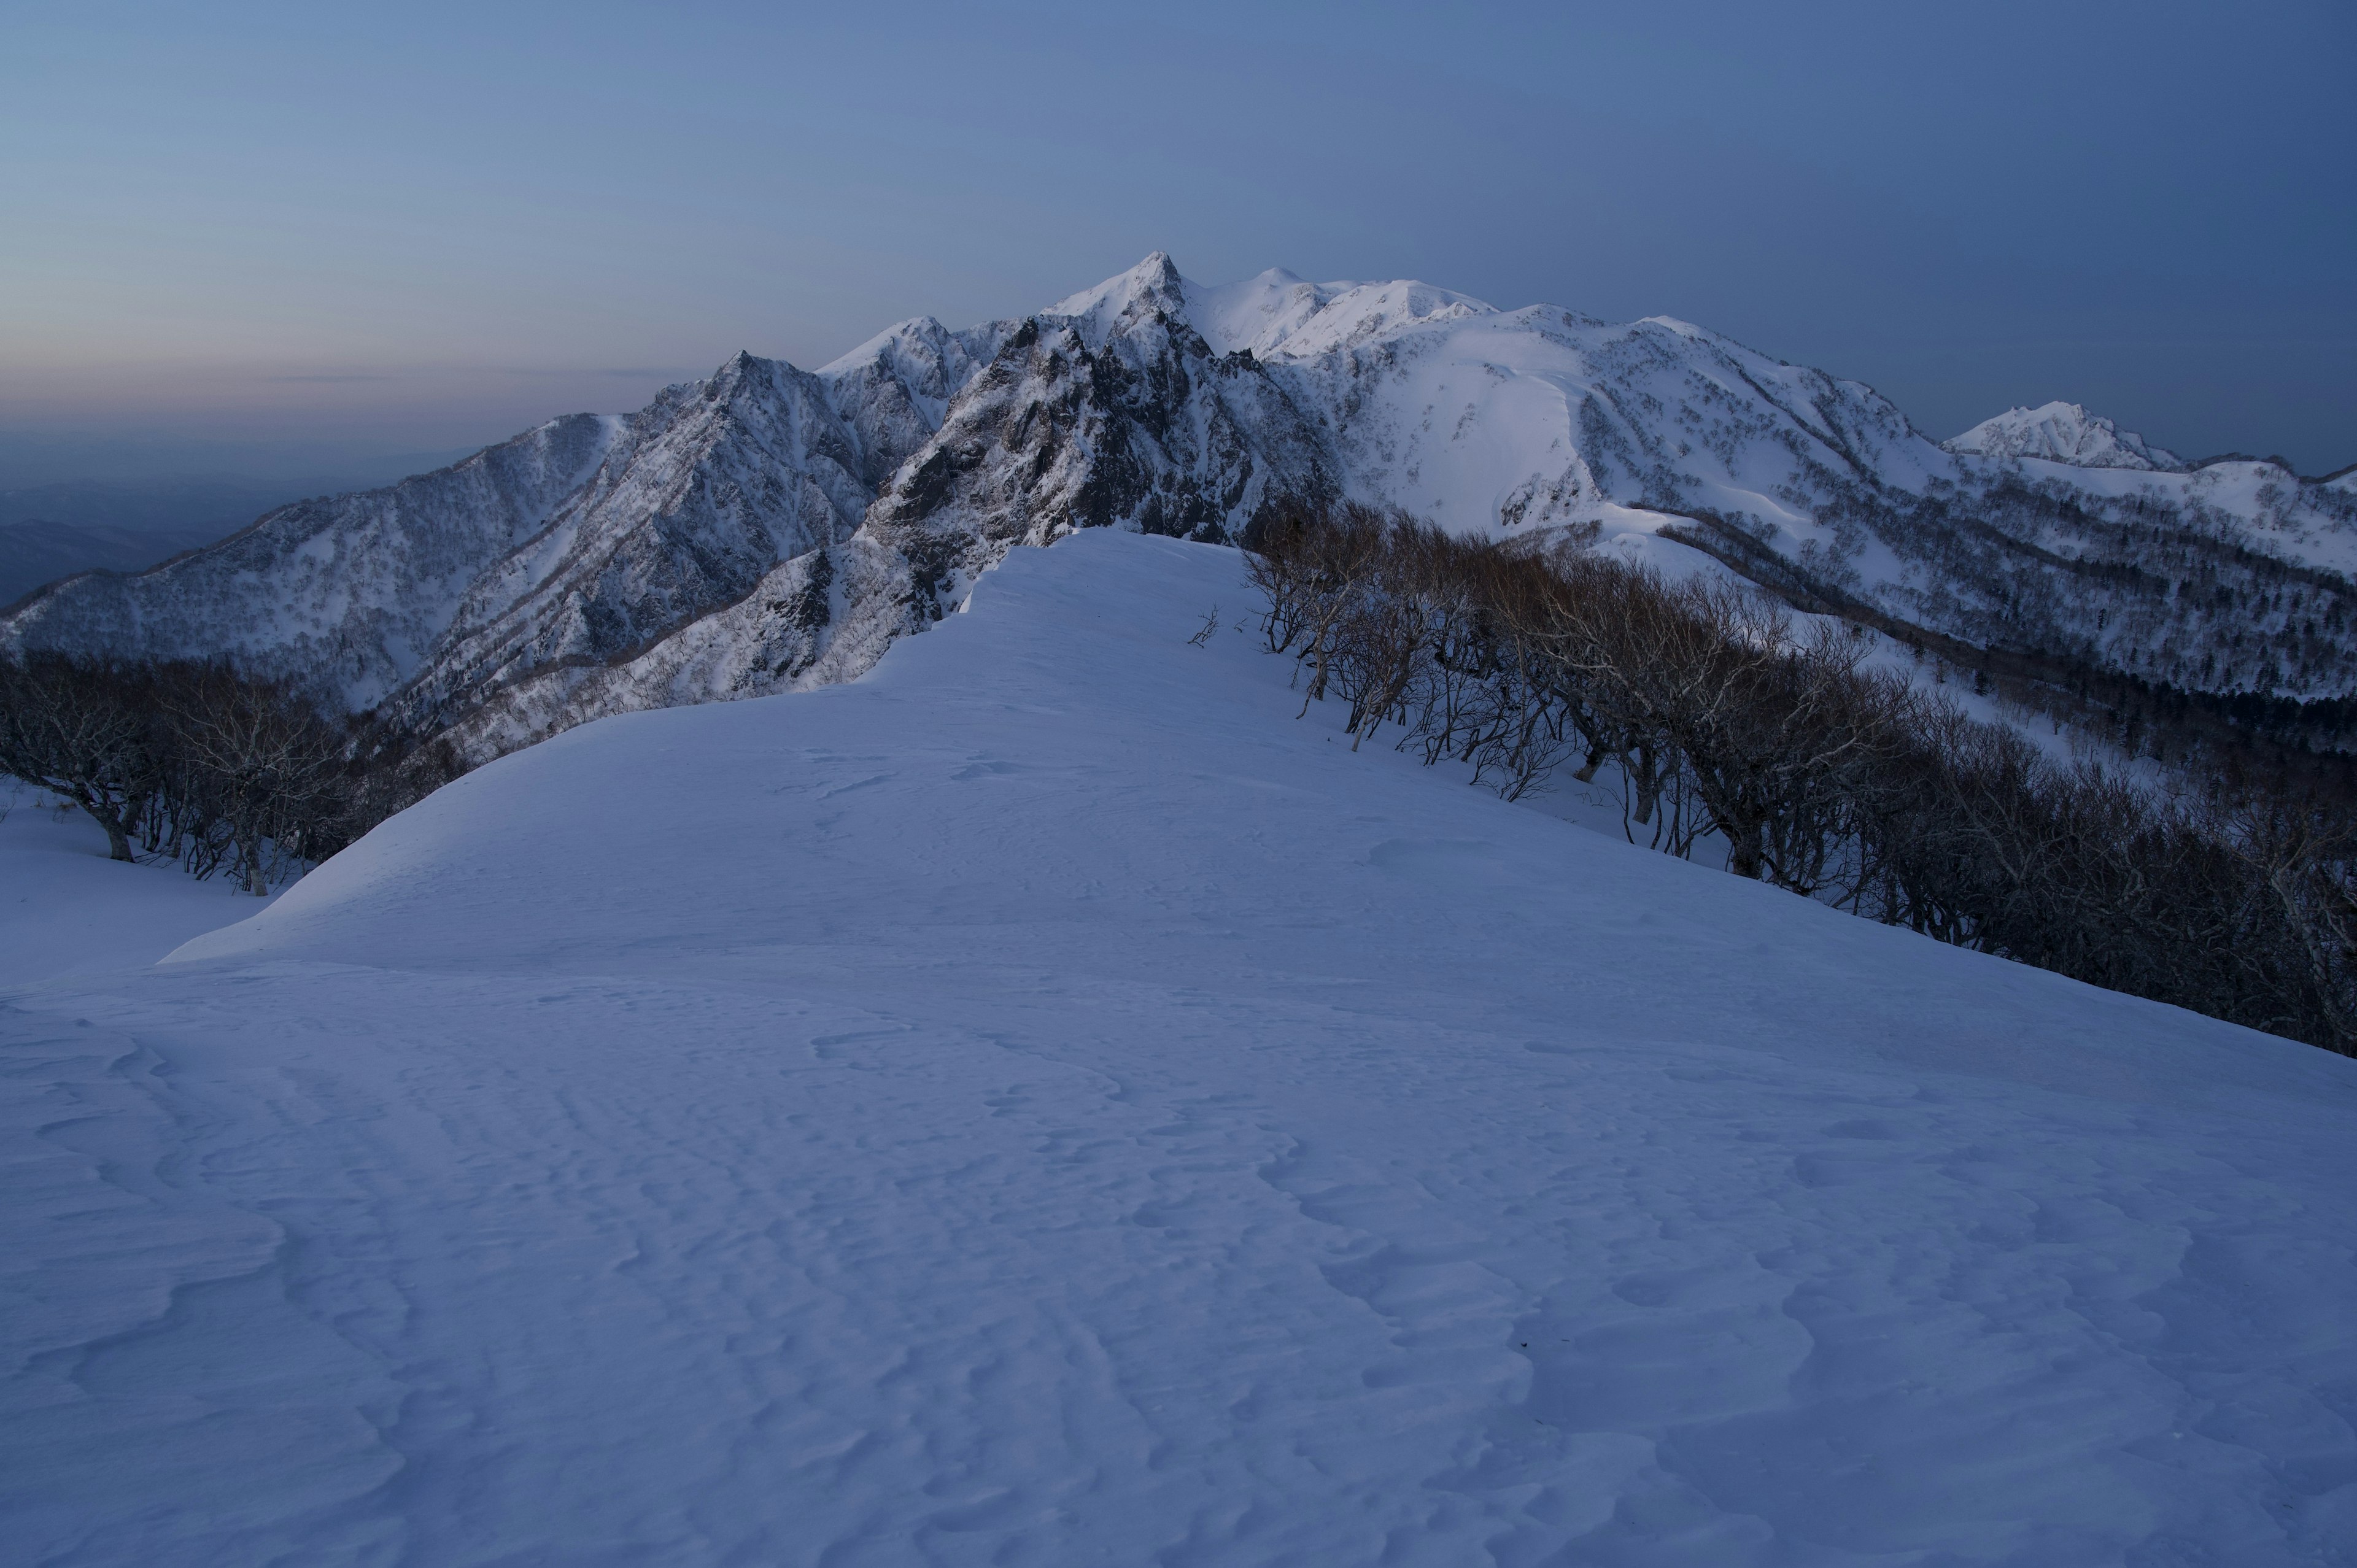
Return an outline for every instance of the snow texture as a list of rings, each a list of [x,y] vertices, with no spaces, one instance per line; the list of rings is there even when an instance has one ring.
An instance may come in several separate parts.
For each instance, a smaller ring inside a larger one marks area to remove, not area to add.
[[[7,1205],[0,1210],[0,1537],[24,1563],[1253,1564],[2330,1564],[2357,1543],[2356,1063],[1898,932],[1507,805],[1392,754],[1351,753],[1245,634],[1189,635],[1250,602],[1233,551],[1101,529],[1007,557],[960,613],[825,691],[609,718],[490,764],[385,824],[252,918],[188,942],[166,964],[0,992]]]

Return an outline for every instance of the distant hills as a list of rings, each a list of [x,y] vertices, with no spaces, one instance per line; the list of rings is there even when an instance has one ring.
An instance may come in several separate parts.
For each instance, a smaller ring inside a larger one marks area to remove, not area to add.
[[[0,607],[48,583],[83,570],[136,573],[188,551],[214,542],[298,496],[351,489],[350,481],[325,475],[313,479],[264,480],[235,476],[201,476],[178,478],[62,482],[0,490]]]
[[[188,526],[142,529],[103,524],[83,524],[35,519],[0,523],[0,605],[11,604],[42,585],[72,574],[96,569],[120,573],[137,572],[186,551],[210,543],[241,524],[212,520]]]

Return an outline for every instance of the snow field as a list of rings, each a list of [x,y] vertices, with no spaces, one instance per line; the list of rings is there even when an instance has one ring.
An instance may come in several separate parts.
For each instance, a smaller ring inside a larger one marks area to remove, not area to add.
[[[256,913],[264,903],[239,892],[226,877],[197,882],[175,865],[124,865],[109,861],[105,833],[93,821],[48,794],[0,777],[0,987],[67,974],[105,972],[155,962],[191,938]]]
[[[1103,532],[1010,555],[956,615],[847,687],[600,721],[490,766],[389,822],[249,920],[188,942],[163,966],[0,991],[5,1154],[0,1532],[35,1563],[2346,1563],[2357,1538],[2355,1069],[2321,1052],[1931,943],[1620,843],[1340,742],[1246,635],[1186,643],[1213,605],[1232,624],[1252,606],[1233,552]]]

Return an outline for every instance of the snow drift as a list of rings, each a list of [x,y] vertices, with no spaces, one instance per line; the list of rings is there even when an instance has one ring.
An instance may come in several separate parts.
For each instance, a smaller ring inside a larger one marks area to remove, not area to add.
[[[2357,1332],[2346,1309],[2357,1246],[2356,1062],[1917,939],[1513,808],[1393,754],[1351,753],[1245,635],[1189,636],[1250,604],[1232,551],[1099,531],[1009,557],[954,615],[854,682],[787,698],[619,716],[487,766],[387,823],[251,920],[190,942],[161,968],[8,993],[0,1518],[26,1557],[56,1564],[237,1562],[2006,1563],[2332,1563],[2357,1536]]]

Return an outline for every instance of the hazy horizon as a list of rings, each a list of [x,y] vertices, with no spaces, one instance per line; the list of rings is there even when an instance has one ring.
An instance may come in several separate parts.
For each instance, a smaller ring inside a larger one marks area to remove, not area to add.
[[[482,446],[565,412],[635,410],[666,382],[705,374],[740,347],[814,369],[896,319],[930,313],[954,326],[1036,310],[1161,248],[1206,284],[1282,266],[1310,278],[1414,276],[1509,307],[1544,302],[1616,319],[1666,313],[1878,389],[1937,439],[2010,406],[2072,400],[2182,454],[2279,453],[2310,474],[2357,462],[2357,186],[2351,13],[2319,3],[2233,12],[2194,5],[1979,8],[1967,27],[1855,5],[1817,6],[1804,22],[1713,3],[1619,15],[1526,6],[1306,8],[1276,16],[1222,5],[1146,17],[1062,5],[803,16],[733,5],[534,14],[413,6],[392,17],[241,4],[199,16],[107,5],[16,19],[0,78],[1,190],[16,218],[1,240],[0,489],[105,477],[328,476]]]

